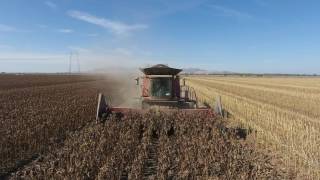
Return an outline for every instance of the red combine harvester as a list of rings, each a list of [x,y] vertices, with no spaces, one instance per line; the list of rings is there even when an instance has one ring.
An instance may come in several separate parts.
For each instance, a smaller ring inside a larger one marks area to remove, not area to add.
[[[183,69],[177,69],[166,66],[166,65],[159,64],[154,66],[147,68],[140,69],[144,74],[144,76],[136,79],[138,86],[142,79],[141,90],[141,108],[112,107],[107,102],[105,96],[101,93],[99,93],[97,110],[96,119],[98,123],[101,120],[114,113],[119,114],[124,114],[130,111],[135,111],[144,112],[149,109],[156,108],[163,110],[165,112],[170,112],[178,109],[183,111],[189,113],[205,112],[211,115],[222,115],[222,109],[220,97],[217,98],[214,109],[206,105],[200,103],[197,98],[196,93],[193,88],[190,87],[185,84],[185,79],[182,80],[182,86],[180,83],[180,76],[178,75]]]

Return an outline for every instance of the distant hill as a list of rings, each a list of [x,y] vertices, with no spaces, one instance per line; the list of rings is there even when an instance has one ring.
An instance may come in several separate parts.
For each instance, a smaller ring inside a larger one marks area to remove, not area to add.
[[[187,74],[208,74],[209,72],[209,71],[197,68],[184,68],[182,72],[182,73]]]
[[[226,71],[215,71],[211,70],[211,71],[198,68],[184,68],[182,72],[182,74],[234,74],[234,72]]]

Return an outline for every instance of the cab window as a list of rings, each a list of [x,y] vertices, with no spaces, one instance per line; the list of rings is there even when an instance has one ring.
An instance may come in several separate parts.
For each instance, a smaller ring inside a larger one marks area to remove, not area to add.
[[[170,98],[172,95],[172,85],[171,78],[154,78],[152,79],[151,80],[151,96],[156,97],[165,97]]]

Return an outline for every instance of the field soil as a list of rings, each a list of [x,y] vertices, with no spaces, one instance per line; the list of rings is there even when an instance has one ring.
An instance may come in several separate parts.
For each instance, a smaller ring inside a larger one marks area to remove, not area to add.
[[[68,133],[78,130],[85,126],[89,121],[94,121],[95,115],[95,109],[97,102],[97,96],[98,92],[103,92],[107,93],[114,103],[121,102],[123,97],[118,94],[125,89],[120,86],[120,81],[116,80],[111,80],[102,76],[81,76],[47,75],[30,75],[22,76],[10,75],[0,76],[0,151],[0,173],[4,173],[13,171],[18,167],[22,166],[38,156],[39,154],[44,153],[62,143]]]
[[[132,112],[121,118],[117,116],[112,116],[103,123],[96,124],[94,120],[98,92],[103,92],[114,105],[121,105],[128,101],[128,96],[133,94],[132,89],[128,88],[128,80],[99,75],[74,76],[56,75],[31,75],[25,76],[6,75],[0,77],[0,90],[0,178],[11,179],[150,179],[292,179],[296,177],[286,169],[280,168],[278,161],[269,153],[255,149],[255,141],[254,136],[239,136],[238,132],[228,127],[222,118],[201,113],[189,115],[179,111],[168,114],[160,111],[152,110],[145,114]]]

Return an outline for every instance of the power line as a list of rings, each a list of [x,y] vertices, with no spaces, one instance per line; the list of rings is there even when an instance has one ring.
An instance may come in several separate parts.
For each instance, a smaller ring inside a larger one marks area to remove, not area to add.
[[[69,74],[73,73],[72,72],[72,66],[75,62],[77,67],[78,73],[80,73],[80,64],[79,53],[76,51],[71,51],[69,55]]]
[[[69,74],[71,74],[72,66],[71,68],[72,64],[72,52],[70,52],[69,59]]]

